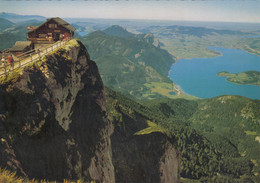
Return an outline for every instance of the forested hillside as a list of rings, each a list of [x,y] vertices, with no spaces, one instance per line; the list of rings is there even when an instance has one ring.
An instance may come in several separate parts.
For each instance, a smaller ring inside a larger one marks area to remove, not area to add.
[[[116,36],[110,36],[101,31],[96,31],[89,34],[83,38],[83,42],[86,46],[93,59],[110,54],[120,55],[132,60],[136,63],[154,67],[162,75],[166,76],[170,65],[175,62],[174,58],[166,51],[158,48],[153,45],[139,39],[130,37],[131,38],[124,38]]]
[[[105,85],[130,96],[131,95],[137,98],[159,98],[163,95],[152,91],[153,86],[148,84],[154,82],[167,83],[172,89],[172,81],[166,76],[170,67],[175,61],[174,57],[170,55],[167,51],[163,50],[156,46],[157,40],[151,34],[145,35],[136,35],[128,32],[124,29],[118,26],[113,26],[103,31],[96,31],[85,36],[82,40],[90,54],[92,59],[96,61]],[[119,36],[110,35],[114,30]],[[173,91],[168,89],[168,92]]]
[[[143,104],[154,111],[159,111],[159,115],[166,116],[169,122],[167,128],[171,128],[175,123],[178,127],[194,129],[191,131],[201,134],[213,147],[213,151],[217,153],[218,161],[220,167],[215,167],[211,164],[205,165],[210,171],[220,171],[223,176],[218,176],[213,179],[234,181],[240,177],[245,178],[246,182],[259,182],[260,178],[258,173],[260,170],[258,165],[260,161],[259,153],[260,149],[260,104],[259,100],[252,100],[244,97],[236,96],[221,96],[216,98],[193,101],[189,101],[182,99],[173,100],[171,99],[166,99],[146,101],[142,101]],[[200,158],[200,154],[196,154],[197,159],[193,161],[194,155],[191,157],[185,155],[187,152],[192,153],[197,146],[196,143],[200,143],[199,138],[195,137],[195,140],[191,150],[183,149],[182,153],[185,158],[182,162],[183,163],[182,176],[187,177],[184,172],[186,172],[189,166],[193,163],[197,164]],[[183,132],[181,139],[185,139],[190,133]],[[192,165],[199,169],[205,166],[197,165],[199,166]],[[206,176],[205,180],[210,180],[208,179],[213,176]],[[184,160],[189,160],[189,163],[185,164]],[[199,149],[203,151],[206,149]]]
[[[254,163],[254,167],[253,171],[255,175],[260,171],[259,166],[257,166],[260,162],[260,140],[260,100],[251,100],[247,98],[238,96],[221,96],[215,98],[203,100],[199,102],[199,105],[197,110],[194,114],[191,119],[191,125],[196,129],[200,131],[214,143],[215,147],[220,148],[224,151],[226,155],[234,159],[239,158],[241,161],[241,158],[247,159]]]
[[[27,31],[26,26],[27,26],[29,22],[22,22],[24,23],[16,24],[13,23],[13,24],[7,28],[2,30],[0,28],[0,51],[4,50],[5,49],[13,47],[16,41],[26,41],[27,37]],[[30,25],[35,26],[35,25],[39,25],[41,23],[38,21],[30,21]]]
[[[253,130],[259,128],[259,116],[259,101],[254,101],[243,97],[233,96],[225,96],[204,100],[192,101],[181,99],[161,99],[140,101],[138,103],[106,87],[107,101],[107,108],[111,110],[109,113],[116,116],[113,118],[121,119],[121,122],[114,125],[118,126],[138,131],[138,128],[131,126],[124,126],[124,120],[122,120],[122,113],[135,121],[134,126],[138,124],[142,125],[145,120],[153,121],[157,126],[153,128],[147,129],[150,133],[154,131],[162,131],[170,137],[174,141],[181,153],[182,173],[183,182],[191,180],[193,181],[198,180],[201,182],[212,182],[216,181],[221,182],[257,182],[260,180],[259,173],[259,157],[260,143],[257,141],[260,135],[259,130]],[[137,114],[143,117],[134,118]],[[237,116],[237,118],[233,118],[233,114]]]

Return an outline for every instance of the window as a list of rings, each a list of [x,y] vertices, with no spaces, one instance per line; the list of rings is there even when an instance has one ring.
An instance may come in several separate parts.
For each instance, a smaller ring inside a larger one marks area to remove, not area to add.
[[[53,28],[51,29],[56,28],[57,28],[57,24],[49,24],[49,28]]]
[[[39,34],[39,38],[46,38],[47,34]]]

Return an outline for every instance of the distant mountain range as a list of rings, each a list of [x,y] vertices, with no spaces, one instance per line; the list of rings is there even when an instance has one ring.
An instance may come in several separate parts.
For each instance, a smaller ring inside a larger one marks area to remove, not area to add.
[[[155,37],[152,33],[148,32],[143,34],[134,34],[130,32],[127,31],[127,29],[122,27],[118,25],[113,25],[113,26],[106,28],[103,32],[111,36],[115,36],[123,38],[135,38],[140,40],[140,39],[145,42],[152,44],[157,47],[161,47],[159,45],[159,41],[157,37]]]
[[[42,16],[36,15],[21,15],[12,13],[2,12],[0,14],[0,18],[2,18],[6,19],[15,23],[20,22],[21,22],[33,19],[38,20],[44,20],[47,18]]]
[[[143,29],[137,30],[143,33],[156,32],[159,30],[163,29],[165,30],[163,33],[161,32],[162,35],[177,35],[181,34],[182,35],[186,35],[200,37],[208,35],[217,35],[215,34],[224,35],[244,35],[249,34],[244,32],[235,30],[216,29],[215,29],[203,27],[185,26],[174,25],[172,26],[151,26]]]

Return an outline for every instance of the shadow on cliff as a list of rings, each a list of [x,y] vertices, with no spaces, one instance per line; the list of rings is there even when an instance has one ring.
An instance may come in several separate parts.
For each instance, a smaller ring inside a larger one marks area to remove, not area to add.
[[[2,80],[0,93],[1,101],[1,117],[0,121],[1,129],[1,151],[0,161],[1,167],[16,171],[21,175],[33,178],[62,181],[64,179],[69,179],[74,180],[83,177],[87,180],[92,180],[110,182],[114,182],[114,168],[112,162],[110,140],[110,136],[113,130],[112,125],[106,117],[104,88],[96,64],[90,60],[89,56],[84,46],[76,40],[72,40],[69,44],[59,49],[48,55],[39,63],[25,67],[22,73],[14,78]]]

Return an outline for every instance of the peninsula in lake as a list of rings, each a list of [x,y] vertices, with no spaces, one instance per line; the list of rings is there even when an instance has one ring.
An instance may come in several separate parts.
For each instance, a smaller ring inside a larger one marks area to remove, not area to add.
[[[218,76],[223,77],[227,77],[227,81],[235,84],[248,85],[256,85],[260,86],[260,72],[256,71],[249,71],[241,73],[231,73],[224,71],[219,73],[218,72]]]

